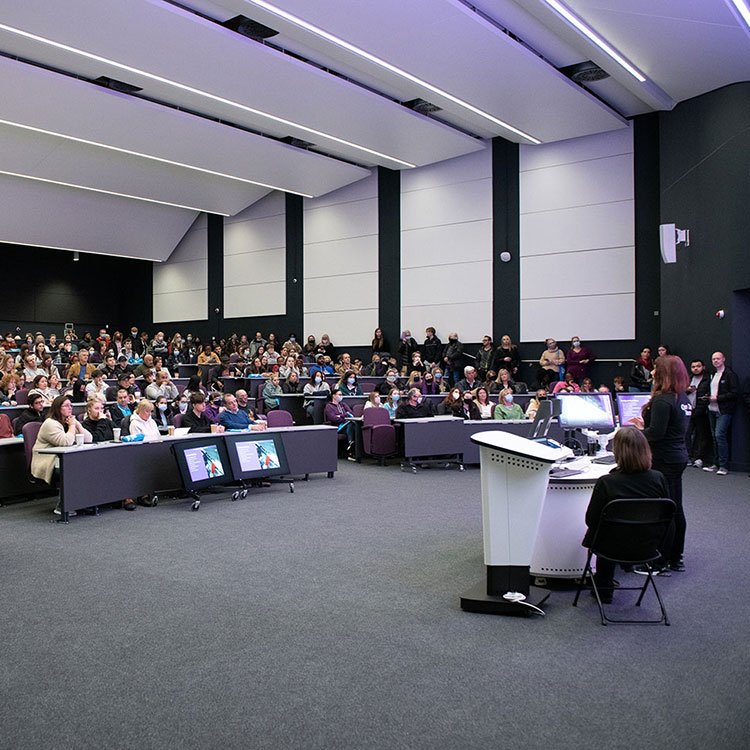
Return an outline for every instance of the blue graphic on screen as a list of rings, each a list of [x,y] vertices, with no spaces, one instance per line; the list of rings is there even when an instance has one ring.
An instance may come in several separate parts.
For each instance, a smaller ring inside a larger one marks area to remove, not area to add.
[[[242,473],[263,470],[271,470],[280,468],[280,462],[275,445],[273,440],[260,440],[254,441],[237,442],[236,447]]]
[[[651,398],[651,393],[646,393],[618,394],[616,395],[620,425],[632,424],[633,417],[641,417],[643,406],[649,402]]]
[[[225,470],[219,454],[218,448],[213,445],[194,448],[185,449],[184,454],[190,477],[193,482],[198,482],[225,476]]]

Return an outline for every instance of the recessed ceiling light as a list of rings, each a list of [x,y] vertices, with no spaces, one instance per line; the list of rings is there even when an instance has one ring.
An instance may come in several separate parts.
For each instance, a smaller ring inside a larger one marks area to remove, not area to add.
[[[4,170],[0,170],[0,175],[4,175],[72,188],[99,193],[167,206],[199,212],[212,213],[227,217],[232,215],[213,210],[200,208],[139,196],[128,194],[72,183]]]
[[[66,44],[49,39],[9,25],[0,23],[0,29],[46,45],[84,57],[149,79],[210,100],[222,104],[256,115],[261,116],[288,127],[292,127],[317,136],[391,162],[407,167],[414,168],[415,164],[388,155],[328,133],[314,129],[284,118],[265,112],[217,95],[113,60]]]
[[[0,119],[0,125],[5,125],[17,128],[97,147],[158,162],[224,178],[266,188],[290,193],[309,198],[314,196],[307,194],[281,187],[224,173],[217,171],[128,149],[118,147],[92,140],[80,138],[56,131],[39,128],[8,120]]]
[[[336,45],[393,73],[449,100],[455,104],[535,144],[541,144],[540,140],[465,101],[382,59],[306,21],[263,0],[244,0],[249,3],[267,11]]]
[[[561,16],[591,41],[641,83],[646,82],[646,77],[620,54],[607,42],[585,23],[567,7],[557,0],[543,0],[546,4]]]

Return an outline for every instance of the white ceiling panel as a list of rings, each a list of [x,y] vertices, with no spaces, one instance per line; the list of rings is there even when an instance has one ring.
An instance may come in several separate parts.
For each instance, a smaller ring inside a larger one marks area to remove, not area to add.
[[[165,261],[196,218],[195,212],[54,185],[0,175],[0,242],[74,250],[158,261]]]
[[[0,3],[3,23],[26,32],[26,36],[0,29],[0,49],[91,78],[106,75],[142,87],[148,96],[203,112],[281,137],[292,135],[317,144],[320,149],[360,163],[398,168],[407,164],[419,165],[470,152],[483,146],[474,139],[421,116],[393,102],[256,43],[166,3],[131,0],[126,4],[113,0],[78,0],[51,4],[43,0],[28,0],[20,4],[5,0]],[[46,44],[28,34],[57,42],[57,47]],[[71,48],[88,53],[74,53]]]

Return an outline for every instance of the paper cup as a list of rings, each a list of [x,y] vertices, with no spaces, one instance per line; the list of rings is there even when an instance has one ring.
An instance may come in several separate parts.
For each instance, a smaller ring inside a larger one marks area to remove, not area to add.
[[[84,443],[84,435],[79,433],[75,435],[75,445],[78,446],[82,446]]]
[[[218,433],[219,429],[219,426],[216,424],[211,424],[210,429],[211,433]]]
[[[170,436],[174,436],[175,434],[175,428],[173,425],[169,425],[171,426],[168,426],[168,435]]]
[[[121,428],[113,428],[113,437],[115,441],[119,442],[121,438]]]

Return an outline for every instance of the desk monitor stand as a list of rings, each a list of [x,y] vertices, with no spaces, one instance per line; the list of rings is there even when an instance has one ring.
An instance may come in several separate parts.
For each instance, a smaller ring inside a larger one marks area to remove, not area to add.
[[[471,436],[472,441],[480,446],[481,487],[483,517],[484,556],[487,573],[486,581],[476,585],[461,597],[461,606],[465,611],[492,614],[524,616],[544,613],[540,606],[549,597],[549,591],[530,585],[530,566],[541,513],[546,493],[550,467],[563,455],[562,451],[513,434],[498,431],[477,433]]]

